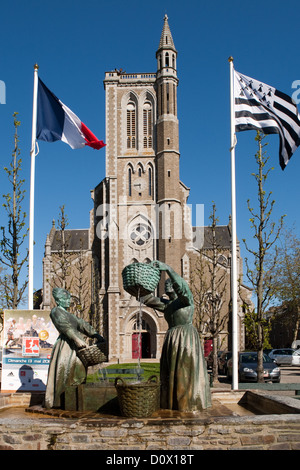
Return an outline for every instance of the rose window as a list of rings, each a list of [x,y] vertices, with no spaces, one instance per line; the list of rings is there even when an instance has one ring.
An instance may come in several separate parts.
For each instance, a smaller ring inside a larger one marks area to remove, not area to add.
[[[151,228],[148,224],[140,223],[139,223],[132,229],[131,233],[130,238],[133,244],[140,246],[142,246],[146,244],[151,238]]]

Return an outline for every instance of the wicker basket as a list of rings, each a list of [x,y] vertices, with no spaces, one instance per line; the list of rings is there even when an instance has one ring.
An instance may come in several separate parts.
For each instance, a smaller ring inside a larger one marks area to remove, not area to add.
[[[145,263],[132,263],[124,268],[122,272],[123,284],[125,290],[132,295],[138,298],[140,296],[144,296],[154,291],[156,288],[160,280],[160,270],[149,264]]]
[[[99,342],[88,347],[77,350],[77,355],[83,363],[85,367],[96,365],[100,363],[108,361],[107,360],[107,346],[106,342]]]
[[[151,416],[160,406],[160,384],[156,375],[154,375],[149,378],[147,382],[131,383],[127,383],[120,377],[115,378],[115,385],[117,392],[120,410],[122,415],[126,417],[131,417],[142,418]],[[117,382],[121,380],[121,384]]]

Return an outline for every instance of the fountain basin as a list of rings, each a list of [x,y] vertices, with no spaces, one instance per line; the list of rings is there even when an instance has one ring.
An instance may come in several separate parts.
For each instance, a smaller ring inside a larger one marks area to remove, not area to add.
[[[198,413],[209,415],[215,415],[215,409],[218,416],[227,415],[233,410],[233,414],[238,415],[252,414],[256,415],[267,414],[294,414],[300,413],[300,400],[291,397],[272,394],[257,390],[241,390],[237,391],[212,389],[212,407]],[[119,416],[121,415],[118,401],[117,392],[114,384],[108,384],[107,383],[89,383],[80,385],[77,387],[68,387],[65,393],[65,401],[64,410],[75,411],[89,411]],[[156,414],[160,414],[161,410],[157,410]]]
[[[114,384],[100,383],[89,383],[85,384],[82,384],[78,386],[73,386],[67,387],[65,393],[63,409],[69,411],[92,411],[101,413],[120,414],[116,389]]]
[[[240,449],[255,450],[300,450],[300,402],[295,398],[271,395],[258,391],[244,391],[212,390],[212,407],[201,412],[193,413],[185,413],[169,410],[158,410],[150,418],[136,419],[123,417],[117,415],[88,411],[66,411],[57,409],[47,410],[40,404],[32,405],[34,402],[30,393],[0,394],[0,450],[16,450],[30,449],[43,450],[104,450],[114,452],[121,450],[149,451],[153,453],[157,450],[170,452],[187,451],[194,455],[196,450],[236,450]],[[247,410],[244,405],[260,401],[266,412],[272,410],[273,414],[264,414],[259,410],[253,411]],[[269,401],[273,401],[271,409]]]

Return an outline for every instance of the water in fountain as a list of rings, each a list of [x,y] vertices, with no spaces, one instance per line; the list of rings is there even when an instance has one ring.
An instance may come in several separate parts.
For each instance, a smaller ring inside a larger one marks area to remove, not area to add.
[[[138,333],[138,369],[142,368],[141,367],[141,349],[142,351],[141,342],[141,338],[142,318],[142,302],[140,296],[140,288],[138,294],[139,305],[139,309],[137,313],[137,317]],[[138,378],[139,382],[141,379],[140,375]]]

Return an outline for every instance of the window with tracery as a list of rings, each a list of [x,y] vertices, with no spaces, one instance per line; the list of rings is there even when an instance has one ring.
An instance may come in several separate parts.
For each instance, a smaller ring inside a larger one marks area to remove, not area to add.
[[[134,227],[133,225],[130,235],[131,242],[139,247],[141,247],[145,245],[151,240],[152,236],[152,231],[150,225],[146,223],[137,223]]]
[[[153,126],[153,118],[152,107],[150,102],[146,102],[144,105],[143,110],[143,147],[146,148],[152,148],[153,142],[152,132]]]
[[[141,326],[141,331],[142,330],[146,331],[150,331],[150,327],[148,323],[143,319],[142,318],[142,322],[141,325],[140,324],[139,321],[135,321],[133,325],[133,330],[139,330],[140,327]]]
[[[136,108],[134,103],[133,102],[129,102],[127,106],[127,149],[132,149],[136,148]]]

